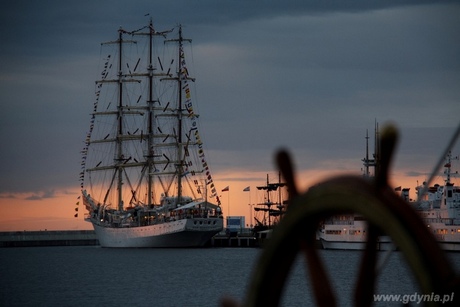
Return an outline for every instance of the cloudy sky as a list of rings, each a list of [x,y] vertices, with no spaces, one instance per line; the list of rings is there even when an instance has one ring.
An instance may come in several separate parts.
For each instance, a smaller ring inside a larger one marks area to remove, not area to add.
[[[66,228],[78,228],[83,214],[75,222],[72,218],[79,190],[80,152],[88,129],[94,96],[94,81],[98,78],[101,60],[100,43],[116,38],[118,28],[137,29],[148,23],[150,13],[157,30],[168,29],[180,23],[184,26],[185,35],[193,39],[193,65],[201,124],[201,135],[206,144],[207,155],[218,190],[230,185],[230,192],[223,197],[225,207],[229,200],[232,215],[248,215],[248,196],[258,203],[255,186],[263,184],[267,173],[275,180],[277,175],[272,156],[280,146],[291,150],[301,181],[305,187],[323,177],[339,171],[359,173],[364,155],[366,128],[372,135],[375,120],[382,124],[392,120],[402,132],[392,172],[393,183],[407,182],[413,187],[426,178],[460,122],[460,3],[453,1],[394,1],[265,1],[216,1],[212,0],[182,1],[84,1],[9,1],[0,12],[0,141],[0,220],[4,221],[2,230],[41,229],[57,227],[57,222],[66,221]],[[249,195],[241,190],[247,186],[254,187]],[[453,154],[460,154],[458,143]]]

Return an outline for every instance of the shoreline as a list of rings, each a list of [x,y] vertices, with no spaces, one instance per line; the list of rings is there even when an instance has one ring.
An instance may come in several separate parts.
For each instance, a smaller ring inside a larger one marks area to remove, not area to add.
[[[99,242],[97,238],[94,230],[42,230],[40,231],[14,231],[0,232],[0,248],[5,247],[35,247],[58,246],[98,246]],[[251,236],[230,237],[217,234],[203,247],[257,247],[259,246],[256,238]]]

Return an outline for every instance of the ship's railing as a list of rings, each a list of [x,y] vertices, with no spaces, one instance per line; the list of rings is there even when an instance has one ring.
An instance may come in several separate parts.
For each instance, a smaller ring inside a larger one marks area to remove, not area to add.
[[[423,218],[424,221],[431,224],[432,223],[438,223],[446,225],[454,225],[454,219],[452,218]]]
[[[183,210],[171,211],[169,214],[169,218],[172,219],[178,220],[182,219],[201,218],[219,218],[220,216],[212,210],[206,209],[187,209]]]
[[[212,212],[212,210],[203,210],[205,209],[200,210],[198,209],[194,210],[190,209],[187,209],[182,211],[171,211],[167,213],[152,215],[149,216],[145,215],[142,217],[140,222],[134,217],[130,218],[133,219],[129,221],[129,225],[127,224],[125,225],[133,227],[136,226],[144,226],[151,225],[160,224],[173,221],[185,219],[200,218],[212,219],[223,218],[217,214]]]

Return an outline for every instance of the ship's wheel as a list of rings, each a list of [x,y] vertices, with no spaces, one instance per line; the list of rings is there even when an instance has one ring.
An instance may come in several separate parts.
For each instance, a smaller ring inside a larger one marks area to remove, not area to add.
[[[296,186],[289,156],[286,152],[280,152],[277,157],[278,164],[288,185],[290,201],[287,212],[275,230],[263,251],[252,277],[243,306],[278,306],[289,271],[298,253],[305,257],[317,306],[336,306],[335,296],[322,261],[315,247],[315,234],[320,221],[337,214],[358,214],[364,217],[368,223],[366,247],[362,257],[354,294],[355,306],[372,306],[374,290],[377,276],[376,269],[377,256],[376,247],[378,236],[382,234],[388,235],[404,256],[423,294],[451,295],[454,291],[456,296],[460,296],[459,278],[435,239],[415,211],[389,188],[387,181],[388,168],[397,137],[397,130],[391,126],[384,129],[381,139],[380,167],[373,182],[354,176],[342,176],[323,182],[303,194],[299,194]],[[222,306],[239,306],[230,300],[223,300]],[[448,302],[453,305],[458,304],[459,297],[454,297],[456,302]],[[426,302],[427,305],[436,305],[442,302]]]

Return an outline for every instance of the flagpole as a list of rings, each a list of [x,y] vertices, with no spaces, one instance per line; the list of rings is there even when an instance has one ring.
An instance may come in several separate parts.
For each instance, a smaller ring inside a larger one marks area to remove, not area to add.
[[[247,204],[249,205],[250,215],[250,222],[249,227],[252,228],[252,219],[253,221],[252,214],[252,210],[253,212],[252,208],[252,204],[251,203]]]
[[[252,217],[252,213],[253,209],[252,211],[251,200],[251,191],[249,191],[249,199],[250,215],[250,228],[252,228],[252,223],[253,219]]]
[[[252,228],[252,212],[251,199],[251,195],[250,186],[249,186],[244,189],[243,188],[243,192],[249,192],[248,199],[249,197],[248,207],[249,205],[250,215],[250,222],[249,226]]]
[[[227,213],[227,217],[230,216],[230,205],[229,207],[230,199],[229,186],[225,187],[223,190],[222,188],[222,192],[227,192],[228,194],[227,207],[228,209]]]

